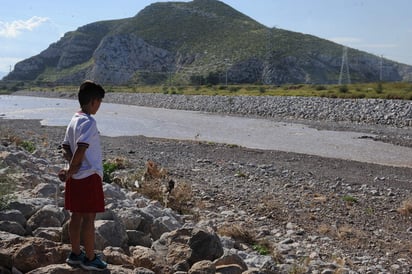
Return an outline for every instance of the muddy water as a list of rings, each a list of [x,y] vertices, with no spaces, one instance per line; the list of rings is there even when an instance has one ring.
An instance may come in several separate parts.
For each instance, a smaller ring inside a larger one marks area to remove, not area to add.
[[[412,149],[374,141],[370,139],[360,138],[365,133],[319,130],[300,124],[281,123],[268,120],[210,114],[198,112],[154,108],[104,103],[95,117],[101,134],[107,136],[122,136],[143,135],[149,137],[169,138],[187,140],[198,140],[239,145],[244,147],[285,151],[365,162],[396,166],[412,167]],[[0,114],[3,118],[14,119],[41,119],[44,125],[66,126],[72,115],[78,108],[78,104],[75,100],[17,96],[0,96]]]

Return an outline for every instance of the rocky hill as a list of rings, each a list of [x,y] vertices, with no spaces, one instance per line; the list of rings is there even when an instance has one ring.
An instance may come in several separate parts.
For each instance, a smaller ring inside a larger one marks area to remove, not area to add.
[[[269,28],[230,7],[222,2],[214,0],[195,0],[191,2],[166,2],[149,5],[135,16],[130,18],[92,23],[67,33],[58,41],[39,54],[18,63],[5,80],[25,80],[70,83],[77,83],[86,78],[107,84],[151,83],[181,83],[210,84],[225,83],[255,83],[274,84],[297,83],[338,83],[344,46],[314,36],[276,28]],[[380,57],[354,49],[347,49],[349,69],[352,82],[363,82],[378,81],[380,76],[381,62]],[[386,81],[412,81],[412,67],[384,59],[382,69],[382,78]]]

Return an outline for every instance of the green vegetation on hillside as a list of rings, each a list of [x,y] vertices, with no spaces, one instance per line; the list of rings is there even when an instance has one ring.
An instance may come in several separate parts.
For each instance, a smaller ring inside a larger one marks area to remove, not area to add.
[[[402,82],[391,82],[387,83],[361,83],[346,85],[308,85],[304,84],[294,85],[282,85],[278,86],[270,85],[190,85],[173,86],[165,85],[134,85],[120,86],[104,85],[107,92],[150,93],[176,94],[189,95],[204,95],[213,96],[217,95],[226,96],[292,96],[317,97],[354,99],[367,98],[393,99],[412,100],[412,83]],[[70,91],[76,91],[79,86],[59,86],[48,84],[39,86],[39,82],[0,82],[0,94],[9,94],[18,90],[45,91],[65,92]]]
[[[4,78],[13,81],[37,81],[39,86],[44,82],[77,85],[85,78],[93,79],[103,84],[108,83],[115,85],[174,85],[179,86],[190,85],[265,84],[276,85],[308,83],[325,84],[337,83],[340,76],[343,51],[347,54],[351,83],[385,81],[412,81],[412,67],[351,48],[343,50],[343,46],[333,42],[310,35],[267,26],[260,23],[220,1],[212,0],[195,0],[188,2],[160,2],[149,5],[133,17],[124,19],[101,21],[88,24],[66,33],[61,39],[39,54],[21,62]],[[347,96],[371,96],[365,91],[353,93],[350,87],[349,92],[341,92],[336,94],[334,89],[319,93],[319,96],[341,97],[343,93]],[[257,88],[261,91],[275,92],[271,86]],[[240,90],[244,87],[233,87]]]

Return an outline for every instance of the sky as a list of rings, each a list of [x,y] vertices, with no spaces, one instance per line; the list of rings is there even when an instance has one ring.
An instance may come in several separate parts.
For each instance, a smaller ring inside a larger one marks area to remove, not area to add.
[[[264,25],[312,35],[367,52],[405,64],[412,65],[412,17],[410,13],[412,9],[412,1],[407,0],[260,0],[223,0],[221,1]],[[12,70],[17,62],[38,54],[47,48],[50,44],[58,41],[66,32],[75,30],[79,27],[92,22],[133,17],[141,10],[152,3],[168,1],[132,0],[38,0],[34,1],[26,0],[0,0],[0,79]],[[182,0],[175,0],[181,2],[189,2]]]

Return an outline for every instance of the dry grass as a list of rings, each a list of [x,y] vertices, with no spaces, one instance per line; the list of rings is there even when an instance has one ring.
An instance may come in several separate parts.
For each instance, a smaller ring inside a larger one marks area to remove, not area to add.
[[[191,202],[193,198],[192,188],[190,183],[184,182],[177,182],[169,176],[167,170],[151,160],[147,161],[145,170],[141,176],[141,181],[138,185],[139,187],[134,189],[134,190],[151,199],[162,202],[165,207],[168,207],[174,210],[180,214],[191,214],[193,206]],[[139,175],[135,176],[139,178]]]
[[[320,203],[324,203],[327,202],[328,198],[324,195],[318,193],[314,193],[316,194],[313,194],[312,201],[316,204]]]
[[[337,237],[341,240],[355,240],[361,238],[363,233],[360,231],[356,229],[355,230],[352,226],[346,225],[342,225],[344,226],[340,226],[337,230]]]
[[[178,182],[168,196],[168,201],[167,205],[176,211],[181,214],[188,214],[192,213],[192,203],[191,203],[193,196],[191,184],[190,184],[186,182]]]
[[[231,225],[224,224],[218,228],[218,234],[229,237],[233,239],[238,242],[247,244],[252,245],[256,242],[256,238],[254,234],[252,234],[250,230],[237,224],[229,224]]]
[[[329,234],[333,229],[330,225],[324,224],[320,224],[318,228],[318,232],[323,235]]]
[[[259,203],[256,204],[256,211],[258,212],[260,216],[264,216],[271,219],[276,220],[283,221],[287,219],[287,217],[284,212],[284,206],[281,202],[276,199],[276,196],[272,195],[265,195],[260,199]]]
[[[404,217],[409,217],[411,215],[412,211],[412,198],[409,199],[402,202],[401,207],[398,208],[397,211],[400,214]]]
[[[115,158],[107,160],[106,162],[111,164],[115,165],[117,169],[124,169],[128,166],[128,162],[126,158],[122,157],[115,157]]]
[[[321,224],[318,228],[318,232],[323,235],[327,235],[347,244],[353,245],[361,243],[366,239],[365,233],[361,230],[357,229],[350,225],[345,224],[341,225],[334,225],[334,226],[326,224]]]

